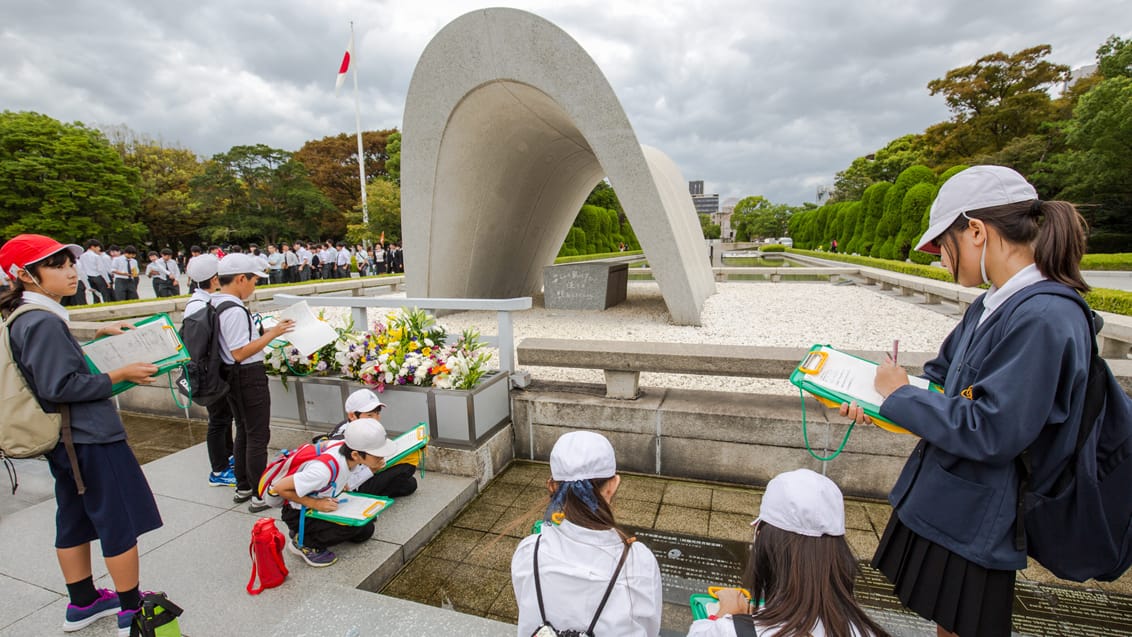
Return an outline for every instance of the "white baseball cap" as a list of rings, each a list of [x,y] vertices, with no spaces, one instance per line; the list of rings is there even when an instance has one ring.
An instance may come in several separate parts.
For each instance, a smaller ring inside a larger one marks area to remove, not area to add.
[[[369,455],[385,458],[389,457],[395,446],[392,441],[388,439],[385,430],[379,421],[367,418],[363,418],[347,422],[344,433],[344,443],[353,450],[362,451]]]
[[[952,176],[940,189],[931,207],[929,218],[929,227],[923,235],[915,249],[937,255],[940,251],[930,243],[937,239],[964,213],[1007,204],[1038,200],[1039,196],[1033,186],[1021,175],[1012,169],[1001,166],[986,165],[970,167]]]
[[[218,274],[219,270],[219,260],[215,255],[209,254],[204,254],[191,258],[186,266],[186,273],[191,280],[202,283],[208,281]]]
[[[550,454],[550,463],[552,479],[559,482],[606,478],[613,477],[616,473],[616,462],[614,450],[611,444],[604,436],[592,431],[576,431],[562,435],[556,442]]]
[[[252,255],[244,253],[234,253],[225,255],[219,262],[218,267],[218,274],[222,276],[244,274],[250,274],[262,278],[268,277],[267,273],[262,271],[262,267],[258,259]]]
[[[833,536],[845,536],[844,504],[842,494],[836,484],[828,478],[808,469],[799,469],[780,474],[770,481],[763,496],[758,517],[751,525],[763,522],[780,529],[810,537]]]
[[[369,389],[361,389],[351,393],[345,401],[344,408],[347,413],[354,413],[358,412],[363,413],[372,412],[378,409],[386,406],[379,398],[376,393]]]

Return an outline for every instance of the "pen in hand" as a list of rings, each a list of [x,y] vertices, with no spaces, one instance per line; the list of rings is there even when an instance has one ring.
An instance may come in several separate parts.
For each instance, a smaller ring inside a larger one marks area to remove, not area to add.
[[[895,339],[893,345],[892,360],[894,364],[897,364],[898,356],[899,339]]]

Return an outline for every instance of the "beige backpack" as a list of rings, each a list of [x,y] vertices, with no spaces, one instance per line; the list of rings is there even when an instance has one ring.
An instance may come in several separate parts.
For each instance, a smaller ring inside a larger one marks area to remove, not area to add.
[[[0,456],[9,466],[12,476],[13,494],[18,486],[13,469],[7,458],[29,458],[41,455],[53,449],[62,437],[75,475],[79,493],[83,493],[85,489],[78,467],[71,436],[69,406],[60,403],[60,413],[46,413],[28,385],[13,356],[10,339],[9,325],[21,314],[31,311],[50,311],[43,307],[26,303],[15,309],[4,321],[0,330],[0,405],[4,405],[0,417]]]

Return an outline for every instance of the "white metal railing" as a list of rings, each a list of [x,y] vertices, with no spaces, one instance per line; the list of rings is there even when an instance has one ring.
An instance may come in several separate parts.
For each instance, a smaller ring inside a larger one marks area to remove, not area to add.
[[[499,349],[500,369],[510,376],[516,372],[516,361],[512,312],[532,309],[532,297],[520,297],[505,299],[414,298],[366,297],[343,297],[321,296],[316,299],[288,294],[276,294],[273,301],[286,307],[308,299],[320,306],[349,308],[355,325],[368,325],[367,308],[394,308],[411,307],[434,310],[475,311],[496,311],[497,335],[482,335],[484,342]]]

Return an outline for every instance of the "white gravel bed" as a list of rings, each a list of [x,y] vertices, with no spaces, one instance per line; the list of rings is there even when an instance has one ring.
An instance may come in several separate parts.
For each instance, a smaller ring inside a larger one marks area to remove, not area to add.
[[[827,343],[847,349],[888,350],[897,338],[902,351],[934,352],[959,319],[918,305],[912,297],[904,299],[857,286],[820,283],[717,283],[717,293],[706,300],[700,327],[673,325],[655,281],[630,281],[626,301],[605,311],[546,310],[538,297],[532,310],[512,314],[516,344],[527,337],[719,344],[785,347],[808,347],[816,343]],[[785,380],[642,373],[642,386],[790,394],[798,391]],[[462,312],[444,316],[439,320],[452,336],[472,326],[489,335],[497,332],[495,312]],[[535,379],[599,383],[605,382],[601,370],[540,367],[525,367]],[[344,315],[346,311],[326,307],[326,316]],[[372,320],[382,310],[370,310]]]

